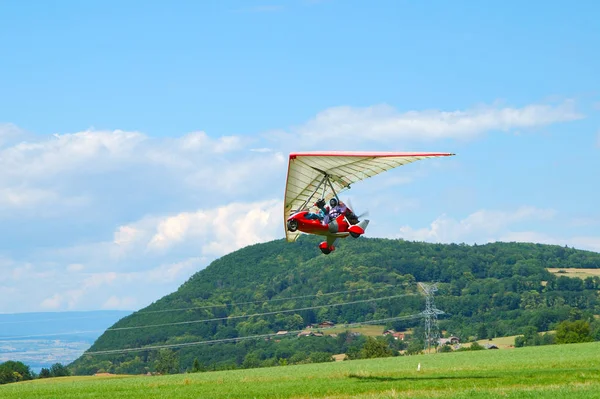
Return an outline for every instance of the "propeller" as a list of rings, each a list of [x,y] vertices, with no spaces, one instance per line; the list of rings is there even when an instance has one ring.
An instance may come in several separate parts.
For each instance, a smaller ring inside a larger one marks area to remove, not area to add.
[[[364,212],[360,214],[356,214],[355,208],[354,207],[350,199],[351,198],[347,198],[347,201],[344,201],[347,205],[355,214],[358,220],[360,220],[364,217],[368,216],[369,215],[369,211],[367,210]]]

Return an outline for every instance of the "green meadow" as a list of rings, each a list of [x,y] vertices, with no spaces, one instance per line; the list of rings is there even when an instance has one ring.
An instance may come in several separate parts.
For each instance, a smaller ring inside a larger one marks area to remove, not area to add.
[[[126,398],[130,399],[169,398],[443,398],[600,398],[600,342],[593,343],[528,347],[515,349],[429,354],[422,355],[254,369],[157,376],[116,376],[68,377],[24,382],[0,386],[0,397],[4,399],[49,398],[63,399],[76,398]]]

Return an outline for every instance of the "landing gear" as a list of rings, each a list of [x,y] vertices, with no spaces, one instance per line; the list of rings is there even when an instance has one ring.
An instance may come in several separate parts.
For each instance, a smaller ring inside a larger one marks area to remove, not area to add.
[[[348,229],[349,233],[353,238],[357,238],[364,234],[365,230],[364,230],[368,224],[369,222],[368,220],[364,220],[358,224],[350,226]]]
[[[334,251],[335,249],[334,245],[328,246],[326,241],[324,241],[320,243],[319,246],[320,249],[323,254],[327,255]]]
[[[294,232],[298,229],[298,221],[293,219],[287,222],[287,227],[289,231]]]

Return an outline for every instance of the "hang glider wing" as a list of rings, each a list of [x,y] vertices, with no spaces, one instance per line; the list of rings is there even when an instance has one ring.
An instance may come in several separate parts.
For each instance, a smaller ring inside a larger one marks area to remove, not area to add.
[[[289,160],[284,202],[284,224],[288,217],[294,213],[310,207],[317,198],[327,198],[344,191],[352,184],[392,169],[421,159],[455,155],[450,153],[399,152],[307,152],[303,153],[290,153]],[[295,241],[300,233],[296,232],[288,232],[284,225],[287,241]]]

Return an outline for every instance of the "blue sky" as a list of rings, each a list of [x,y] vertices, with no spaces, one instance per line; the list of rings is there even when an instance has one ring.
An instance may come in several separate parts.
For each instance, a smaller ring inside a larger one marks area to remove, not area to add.
[[[463,1],[271,1],[168,2],[126,1],[0,2],[0,294],[11,299],[0,304],[0,312],[109,309],[139,309],[173,290],[215,258],[249,244],[283,237],[281,206],[288,152],[307,150],[449,151],[458,154],[450,159],[420,161],[358,184],[347,194],[358,211],[370,210],[369,235],[441,242],[533,241],[600,251],[600,212],[598,208],[600,157],[600,30],[597,23],[600,4],[594,1],[467,2]],[[240,221],[238,230],[213,220]]]

